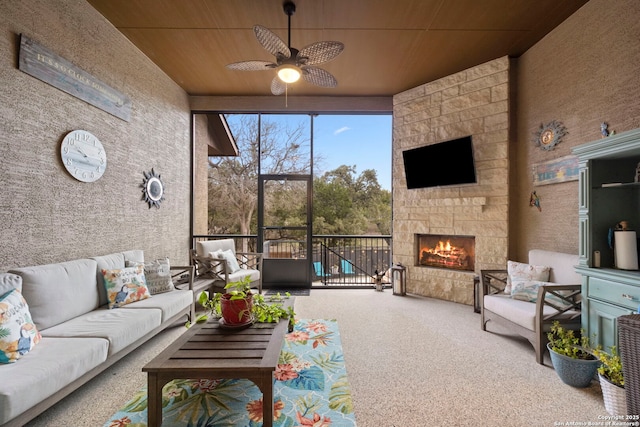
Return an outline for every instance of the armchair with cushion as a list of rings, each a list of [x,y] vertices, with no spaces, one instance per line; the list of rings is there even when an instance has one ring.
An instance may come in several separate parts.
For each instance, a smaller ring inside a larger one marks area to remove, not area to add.
[[[494,321],[525,338],[534,346],[537,362],[542,364],[547,342],[547,333],[554,321],[559,321],[565,329],[581,330],[581,276],[575,272],[574,267],[578,262],[578,255],[539,250],[530,250],[528,264],[509,261],[506,270],[481,270],[482,297],[481,304],[481,328],[486,332],[488,321]]]
[[[221,239],[219,240],[197,241],[195,250],[190,251],[191,264],[195,266],[196,274],[194,289],[198,291],[203,290],[216,291],[220,292],[229,283],[241,280],[247,276],[251,276],[251,288],[258,288],[258,293],[262,294],[262,254],[253,252],[236,252],[234,239]]]

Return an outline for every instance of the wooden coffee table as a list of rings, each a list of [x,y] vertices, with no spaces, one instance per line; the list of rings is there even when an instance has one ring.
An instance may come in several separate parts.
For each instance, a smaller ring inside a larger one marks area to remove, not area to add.
[[[263,394],[263,426],[273,426],[273,373],[276,367],[288,324],[288,320],[282,320],[278,323],[257,323],[243,329],[227,329],[220,326],[217,320],[210,320],[205,323],[195,325],[141,369],[148,374],[148,427],[154,427],[162,425],[162,389],[165,384],[174,379],[207,379],[228,378],[247,379],[255,383]],[[286,305],[294,303],[291,298]]]

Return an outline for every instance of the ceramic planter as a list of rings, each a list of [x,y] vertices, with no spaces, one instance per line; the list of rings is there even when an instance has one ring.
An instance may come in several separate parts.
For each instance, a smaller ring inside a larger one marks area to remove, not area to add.
[[[250,294],[244,299],[231,299],[231,294],[223,294],[221,298],[221,314],[225,324],[230,326],[233,325],[244,325],[249,323],[253,320],[251,311],[252,307],[252,295]]]
[[[582,388],[588,387],[596,374],[600,361],[595,358],[587,360],[581,359],[575,359],[558,353],[552,350],[550,344],[547,345],[553,366],[557,374],[564,383],[573,387]]]
[[[602,391],[605,408],[610,415],[627,415],[626,394],[624,388],[614,384],[598,373],[598,375]]]

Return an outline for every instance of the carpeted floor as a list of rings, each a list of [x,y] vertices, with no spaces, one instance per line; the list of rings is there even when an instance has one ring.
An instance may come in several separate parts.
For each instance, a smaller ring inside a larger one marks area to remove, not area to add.
[[[315,291],[308,297],[296,297],[295,308],[299,318],[316,318],[337,319],[358,427],[457,426],[503,426],[516,427],[574,425],[600,422],[607,416],[599,384],[594,380],[589,388],[577,389],[560,382],[547,357],[544,365],[537,364],[532,346],[526,341],[489,323],[487,332],[480,330],[480,316],[469,306],[415,295],[395,296],[388,290],[383,291],[345,289]],[[27,427],[74,426],[100,427],[141,388],[146,384],[146,377],[140,368],[185,330],[179,325],[164,332],[30,423]],[[329,427],[340,427],[337,422]]]
[[[274,427],[301,425],[312,425],[320,420],[328,425],[355,426],[355,418],[348,379],[343,357],[338,325],[335,320],[319,319],[298,319],[294,331],[286,335],[275,374],[274,393]],[[241,426],[258,427],[263,424],[262,411],[263,405],[261,392],[253,383],[245,379],[219,380],[187,380],[182,379],[172,381],[163,388],[163,427],[234,427]],[[145,387],[139,390],[103,427],[147,427],[147,391]]]

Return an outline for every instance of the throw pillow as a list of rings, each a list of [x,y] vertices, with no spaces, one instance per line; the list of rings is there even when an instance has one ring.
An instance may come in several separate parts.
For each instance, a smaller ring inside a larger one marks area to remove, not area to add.
[[[222,251],[218,254],[218,258],[226,260],[228,271],[229,275],[230,274],[234,273],[240,270],[240,267],[238,262],[233,251],[229,249]]]
[[[511,291],[512,283],[515,280],[540,281],[545,282],[549,280],[549,275],[550,267],[544,266],[538,266],[512,261],[508,261],[507,270],[507,283],[504,292],[510,295]]]
[[[219,259],[223,259],[220,255],[223,251],[219,249],[213,252],[209,252],[209,257],[217,260]],[[214,272],[220,274],[218,273],[222,273],[223,269],[223,267],[222,263],[220,263],[215,266]]]
[[[27,303],[19,290],[15,289],[0,296],[0,363],[13,363],[30,351],[40,341],[41,336],[32,320]]]
[[[144,264],[144,274],[147,287],[151,295],[167,292],[175,290],[171,275],[169,260],[168,258],[154,260],[154,261]]]
[[[109,308],[116,308],[137,301],[149,298],[150,294],[146,284],[143,264],[139,264],[133,267],[126,267],[122,269],[102,270],[102,274],[104,278],[104,283],[107,294]]]
[[[538,281],[515,280],[512,283],[511,297],[515,299],[532,302],[537,302],[538,290],[540,286],[552,284],[548,282]],[[562,309],[572,306],[561,298],[555,295],[546,293],[545,300],[549,302]]]

